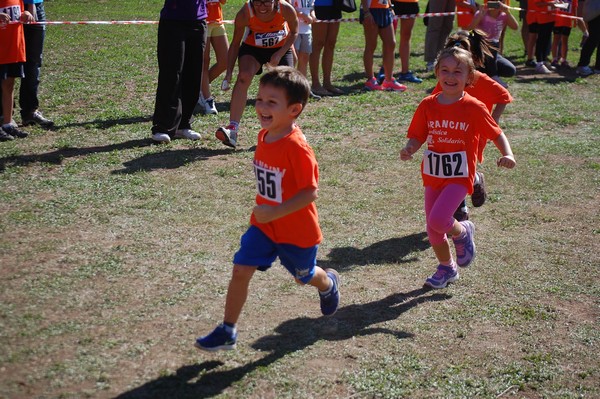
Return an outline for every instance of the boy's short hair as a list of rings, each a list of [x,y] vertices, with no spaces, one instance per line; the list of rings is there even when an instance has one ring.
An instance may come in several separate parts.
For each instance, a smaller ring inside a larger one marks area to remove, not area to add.
[[[289,104],[301,103],[303,110],[308,100],[310,93],[310,84],[304,75],[303,75],[295,68],[287,66],[278,66],[269,70],[260,77],[260,85],[271,85],[275,87],[284,89]]]

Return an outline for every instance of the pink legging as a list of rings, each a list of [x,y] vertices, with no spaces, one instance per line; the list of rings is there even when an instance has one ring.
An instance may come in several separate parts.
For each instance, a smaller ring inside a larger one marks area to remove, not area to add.
[[[437,245],[447,241],[446,234],[452,227],[455,219],[453,215],[459,205],[463,200],[467,194],[467,187],[459,184],[450,184],[440,189],[434,189],[428,186],[425,187],[425,210],[427,226],[427,232],[430,244]]]

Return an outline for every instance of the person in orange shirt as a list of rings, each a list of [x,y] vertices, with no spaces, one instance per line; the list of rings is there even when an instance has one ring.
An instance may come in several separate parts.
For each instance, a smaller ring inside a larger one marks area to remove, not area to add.
[[[407,87],[399,83],[394,79],[393,74],[395,44],[395,36],[393,26],[393,13],[390,7],[389,0],[362,0],[360,12],[360,21],[363,26],[365,38],[365,46],[363,54],[363,60],[367,81],[364,86],[368,90],[383,90],[401,92],[405,91]],[[384,77],[381,84],[375,76],[373,64],[374,53],[377,46],[377,41],[378,35],[382,41],[382,52]]]
[[[556,4],[556,17],[553,30],[552,52],[553,60],[551,64],[555,69],[559,67],[569,69],[570,66],[567,60],[568,46],[569,38],[572,28],[576,25],[580,28],[584,35],[588,35],[587,27],[586,26],[582,19],[577,20],[569,17],[576,16],[578,7],[578,0],[564,0]]]
[[[20,129],[12,123],[15,77],[24,78],[24,62],[26,61],[25,44],[23,25],[19,23],[9,23],[19,21],[23,23],[35,22],[32,14],[25,10],[24,5],[22,0],[0,0],[0,43],[2,43],[2,51],[0,51],[0,81],[2,96],[2,108],[3,122],[0,128],[0,141],[4,141],[11,140],[15,137],[23,138],[28,136],[28,133]]]
[[[535,73],[548,74],[552,72],[544,62],[551,45],[552,33],[555,17],[553,12],[554,8],[555,0],[528,0],[526,20],[529,28],[529,33],[527,47],[527,60],[526,65],[533,65],[533,59],[535,54]]]
[[[236,60],[238,64],[238,75],[231,96],[229,125],[218,128],[214,136],[229,147],[236,148],[238,141],[239,124],[246,104],[248,89],[255,75],[262,73],[262,66],[266,64],[272,67],[279,65],[294,66],[292,47],[298,35],[298,18],[294,7],[285,0],[250,0],[244,4],[235,17],[233,38],[228,53],[227,69],[222,86],[224,90],[228,90]]]
[[[197,106],[195,111],[199,111],[205,114],[218,114],[213,96],[211,94],[210,83],[216,79],[220,74],[226,70],[227,64],[227,56],[229,44],[223,20],[222,4],[226,4],[227,0],[207,0],[207,40],[205,48],[203,66],[201,91]],[[216,60],[215,64],[210,67],[210,60],[211,46],[214,52]]]
[[[251,225],[241,238],[241,245],[233,260],[234,266],[227,294],[223,322],[208,335],[198,338],[195,343],[196,348],[210,351],[234,349],[237,341],[236,324],[248,295],[249,283],[256,270],[267,271],[278,256],[283,266],[289,271],[297,283],[310,285],[318,289],[322,314],[327,316],[336,313],[340,297],[339,290],[340,282],[338,273],[332,269],[323,269],[316,265],[317,248],[322,239],[315,202],[318,195],[318,166],[314,152],[296,122],[307,103],[311,89],[308,80],[294,67],[281,66],[268,71],[261,77],[255,107],[261,126],[253,162],[257,188],[256,203],[250,219]]]
[[[457,14],[457,24],[459,28],[463,29],[467,29],[471,23],[478,8],[478,4],[473,0],[456,0],[456,12],[462,12],[462,14]]]
[[[459,278],[457,265],[461,267],[469,267],[476,254],[474,239],[474,224],[468,220],[459,222],[453,217],[454,211],[467,194],[472,194],[480,140],[492,140],[502,155],[496,163],[500,167],[513,168],[516,164],[510,145],[505,135],[491,116],[484,104],[465,92],[465,88],[472,83],[475,76],[475,67],[470,53],[457,45],[441,51],[437,58],[434,70],[442,89],[439,93],[428,96],[419,104],[408,129],[408,142],[399,154],[402,161],[410,160],[423,144],[427,143],[421,166],[422,177],[425,190],[425,208],[428,237],[439,264],[435,273],[425,281],[425,286],[437,289],[445,287]],[[456,263],[452,256],[447,236],[451,236],[455,246]]]

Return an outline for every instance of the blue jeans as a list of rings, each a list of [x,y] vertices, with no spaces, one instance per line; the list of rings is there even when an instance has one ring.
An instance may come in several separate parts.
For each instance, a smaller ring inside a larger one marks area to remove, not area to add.
[[[24,72],[25,76],[21,81],[19,97],[19,104],[21,111],[21,116],[25,117],[37,110],[39,106],[38,91],[40,80],[40,71],[42,64],[42,56],[45,37],[46,25],[32,25],[24,24],[24,32],[26,47],[26,61],[24,65]],[[36,8],[37,20],[41,22],[46,21],[46,17],[43,3],[34,4]]]

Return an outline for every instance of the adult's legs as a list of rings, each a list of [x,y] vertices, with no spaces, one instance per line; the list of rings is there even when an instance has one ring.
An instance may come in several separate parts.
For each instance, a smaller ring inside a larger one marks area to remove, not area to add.
[[[239,70],[235,85],[234,85],[231,96],[230,109],[230,121],[238,122],[239,123],[243,114],[244,109],[246,105],[248,89],[254,77],[260,68],[261,66],[257,60],[250,55],[242,55],[238,61],[238,70]]]
[[[588,28],[589,36],[585,42],[582,48],[579,61],[577,66],[587,66],[590,64],[592,55],[595,49],[596,51],[596,62],[595,67],[596,69],[600,68],[600,16],[599,16],[588,22]]]
[[[323,49],[322,63],[323,75],[323,87],[327,90],[333,93],[339,92],[339,90],[333,86],[331,81],[334,55],[337,38],[339,32],[340,22],[328,23],[327,32]]]
[[[401,73],[409,73],[410,49],[410,42],[413,28],[415,22],[415,18],[400,18],[400,35],[399,52],[399,56],[401,63]]]
[[[37,110],[39,106],[38,92],[40,80],[40,71],[42,64],[42,56],[46,29],[46,25],[34,24],[24,24],[24,32],[26,47],[26,61],[24,64],[24,77],[21,81],[19,96],[19,100],[20,112],[22,117],[27,117]],[[35,5],[36,11],[36,20],[42,22],[46,20],[43,2]]]
[[[181,121],[177,129],[191,129],[191,124],[193,111],[198,100],[202,81],[202,73],[197,72],[203,70],[203,64],[206,42],[206,22],[202,21],[192,28],[186,29],[184,62],[181,77],[181,103],[182,107],[181,116]]]

